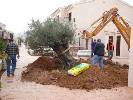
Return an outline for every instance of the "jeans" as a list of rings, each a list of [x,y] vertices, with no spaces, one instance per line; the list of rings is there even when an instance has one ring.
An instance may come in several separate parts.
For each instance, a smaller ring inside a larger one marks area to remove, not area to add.
[[[11,55],[13,56],[8,56],[7,59],[7,76],[10,76],[10,74],[14,74],[14,72],[16,68],[16,55]],[[10,68],[12,65],[12,69]]]
[[[113,50],[109,50],[108,52],[108,56],[109,60],[111,60],[113,56]]]
[[[92,58],[92,60],[91,64],[94,65],[98,63],[99,63],[99,66],[101,70],[104,68],[103,60],[103,56],[94,55]]]

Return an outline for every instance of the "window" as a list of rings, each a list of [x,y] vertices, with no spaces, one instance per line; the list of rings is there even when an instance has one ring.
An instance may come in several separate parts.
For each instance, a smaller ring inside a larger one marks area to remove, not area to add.
[[[59,14],[57,17],[57,21],[59,21]]]
[[[73,22],[75,22],[75,18],[73,18]]]
[[[116,56],[120,56],[120,46],[121,40],[121,36],[117,36],[116,47]]]
[[[69,21],[71,21],[72,13],[69,13]]]
[[[86,39],[86,51],[88,48],[88,39]]]

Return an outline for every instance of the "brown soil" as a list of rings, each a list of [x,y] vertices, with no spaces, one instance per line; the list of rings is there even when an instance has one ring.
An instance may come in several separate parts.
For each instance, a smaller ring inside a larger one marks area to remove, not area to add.
[[[67,74],[67,71],[62,70],[60,69],[59,71],[58,67],[61,68],[61,65],[59,60],[60,59],[56,58],[40,57],[40,58],[31,64],[27,66],[27,70],[22,73],[22,81],[32,81],[45,85],[50,85],[50,84],[68,88],[71,89],[84,89],[88,90],[95,89],[110,89],[116,87],[127,86],[128,78],[128,67],[118,66],[114,64],[113,66],[108,63],[106,63],[106,65],[103,71],[100,70],[99,67],[95,66],[96,67],[92,67],[86,71],[75,77]],[[81,60],[77,62],[79,63],[83,62],[87,62],[89,61]]]

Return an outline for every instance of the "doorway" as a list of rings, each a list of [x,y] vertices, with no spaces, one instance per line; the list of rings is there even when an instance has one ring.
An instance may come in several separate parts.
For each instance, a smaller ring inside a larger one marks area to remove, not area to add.
[[[120,56],[120,48],[121,36],[117,36],[116,47],[116,56]]]
[[[88,48],[88,39],[86,39],[86,51]]]

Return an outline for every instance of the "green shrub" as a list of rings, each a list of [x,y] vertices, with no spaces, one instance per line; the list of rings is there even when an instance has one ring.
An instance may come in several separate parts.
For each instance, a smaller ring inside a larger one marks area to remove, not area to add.
[[[5,47],[5,44],[3,40],[0,40],[0,51],[3,51]]]

